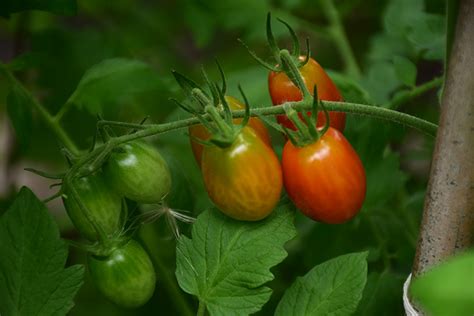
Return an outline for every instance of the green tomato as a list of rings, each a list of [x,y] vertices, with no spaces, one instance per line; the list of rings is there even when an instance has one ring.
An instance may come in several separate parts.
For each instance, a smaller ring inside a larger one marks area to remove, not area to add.
[[[138,202],[151,204],[160,202],[165,195],[169,193],[171,185],[171,175],[167,163],[156,149],[147,143],[139,142],[131,142],[119,146],[117,150],[113,152],[108,160],[104,165],[104,170],[109,182],[117,192],[130,199]]]
[[[156,281],[156,275],[151,261],[148,255],[142,247],[135,240],[131,240],[125,245],[114,249],[108,257],[99,257],[89,254],[88,261],[89,272],[93,282],[102,294],[115,303],[121,306],[131,308],[137,307],[143,305],[150,299],[154,292]]]
[[[70,185],[65,185],[63,188],[64,192],[63,201],[68,214],[78,231],[86,238],[93,241],[98,240],[98,235],[94,225],[90,222],[93,221],[98,228],[102,229],[107,236],[113,235],[122,230],[126,215],[126,211],[122,211],[122,198],[113,190],[111,190],[103,178],[100,174],[93,175],[74,180],[73,185],[85,210],[81,208],[79,202],[73,198]],[[84,211],[88,212],[85,215]]]

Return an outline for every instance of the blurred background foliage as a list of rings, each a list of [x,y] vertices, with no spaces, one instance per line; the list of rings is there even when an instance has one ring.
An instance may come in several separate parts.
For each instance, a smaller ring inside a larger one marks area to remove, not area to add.
[[[399,103],[390,101],[442,74],[444,54],[444,0],[343,0],[335,2],[361,72],[347,74],[342,56],[327,25],[328,21],[317,1],[300,0],[172,1],[95,0],[78,2],[77,15],[61,16],[39,11],[29,11],[13,14],[8,18],[0,18],[0,58],[51,113],[55,113],[72,95],[86,70],[108,58],[132,58],[137,65],[127,78],[114,78],[109,86],[92,86],[66,115],[62,124],[81,148],[89,147],[94,133],[97,113],[110,120],[137,122],[150,115],[149,122],[157,123],[187,117],[168,98],[183,98],[171,74],[171,69],[175,69],[202,83],[200,69],[203,65],[213,78],[219,78],[213,59],[218,58],[228,76],[229,94],[237,96],[237,84],[241,83],[254,108],[271,104],[267,87],[267,71],[255,63],[236,38],[241,38],[261,56],[270,56],[265,37],[265,17],[268,12],[289,22],[301,38],[309,37],[313,57],[328,71],[347,101],[390,107],[436,122],[438,115],[438,91],[434,90],[410,101]],[[295,279],[322,261],[352,251],[369,250],[369,278],[357,315],[402,315],[402,284],[411,270],[433,145],[433,139],[403,127],[348,114],[346,135],[361,157],[367,171],[368,181],[367,199],[359,216],[344,225],[326,225],[313,222],[302,216],[297,217],[298,237],[288,244],[289,257],[273,270],[275,277],[270,286],[274,291],[270,301],[259,314],[271,316],[283,292]],[[23,115],[22,133],[15,133],[7,114],[6,100],[8,89],[6,79],[0,76],[0,213],[7,207],[20,186],[28,184],[39,197],[44,198],[53,192],[48,188],[51,182],[25,172],[22,168],[31,167],[52,171],[65,170],[66,164],[57,141],[36,113]],[[175,242],[164,218],[140,230],[140,238],[153,257],[158,277],[155,295],[148,304],[137,310],[123,310],[106,301],[87,279],[77,298],[71,315],[192,315],[197,307],[196,301],[179,289],[175,279]],[[190,212],[194,217],[210,205],[204,190],[199,170],[193,158],[185,130],[156,136],[153,141],[163,152],[173,171],[174,188],[169,203],[171,207]],[[59,201],[48,204],[66,238],[78,238]],[[282,26],[274,23],[274,31],[282,45],[289,44],[290,39]],[[70,263],[85,261],[85,253],[72,249]],[[273,131],[273,142],[277,152],[281,152],[283,138]],[[190,225],[181,225],[182,233],[189,233]]]

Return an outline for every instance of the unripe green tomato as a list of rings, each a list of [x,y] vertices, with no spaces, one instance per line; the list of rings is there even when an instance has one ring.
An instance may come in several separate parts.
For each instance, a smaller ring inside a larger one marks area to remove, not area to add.
[[[88,261],[89,272],[95,285],[103,295],[113,302],[121,306],[131,308],[137,307],[143,305],[150,299],[154,292],[156,281],[156,275],[151,261],[145,250],[135,240],[130,240],[127,244],[118,248],[114,249],[110,255],[106,257],[99,257],[89,254]]]
[[[167,163],[156,149],[147,143],[136,141],[134,142],[126,143],[118,147],[118,150],[112,152],[109,159],[104,165],[104,171],[110,184],[117,192],[130,199],[138,202],[151,204],[160,202],[165,195],[169,193],[171,186],[171,175]]]
[[[63,187],[64,193],[63,202],[68,214],[78,231],[86,238],[93,241],[98,240],[98,235],[96,230],[91,222],[92,221],[108,236],[116,233],[122,230],[126,215],[126,211],[122,211],[122,197],[110,188],[100,174],[96,174],[90,176],[84,177],[74,180],[73,185],[77,192],[79,198],[87,213],[85,214],[78,201],[74,199],[69,184]]]

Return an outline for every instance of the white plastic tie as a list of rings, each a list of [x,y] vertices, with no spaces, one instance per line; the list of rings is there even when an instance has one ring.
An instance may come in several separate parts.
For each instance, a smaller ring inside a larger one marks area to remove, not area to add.
[[[412,274],[410,274],[404,284],[403,289],[403,302],[406,316],[419,316],[418,312],[415,309],[411,304],[411,303],[408,296],[408,290],[410,285]]]

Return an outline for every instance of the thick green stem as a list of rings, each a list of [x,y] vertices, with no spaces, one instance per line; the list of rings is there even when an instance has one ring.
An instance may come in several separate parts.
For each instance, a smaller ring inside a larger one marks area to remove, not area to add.
[[[321,5],[324,13],[330,24],[329,27],[330,34],[332,34],[332,38],[338,48],[345,65],[345,69],[347,74],[357,79],[361,77],[361,72],[355,58],[353,51],[350,46],[349,42],[343,27],[342,21],[338,12],[332,0],[320,0]]]
[[[389,103],[387,107],[392,109],[396,109],[402,104],[421,95],[430,90],[439,87],[443,84],[444,78],[442,77],[437,77],[427,82],[415,87],[396,97]]]
[[[280,50],[280,56],[283,66],[284,71],[291,80],[299,89],[303,95],[303,99],[308,100],[312,97],[296,64],[287,50]]]
[[[352,103],[328,101],[321,101],[328,111],[346,112],[354,114],[367,116],[378,119],[398,123],[418,130],[428,135],[432,136],[436,136],[437,125],[422,119],[404,113],[381,107]],[[125,135],[112,140],[121,143],[178,129],[201,123],[197,118],[189,118],[181,120],[162,124],[149,124],[141,126],[141,130],[133,134]],[[312,106],[311,102],[289,102],[282,105],[250,109],[250,116],[264,115],[265,116],[285,114],[284,105],[288,104],[293,107],[296,111],[306,111],[311,110]],[[131,125],[120,122],[104,121],[100,125],[109,125],[123,127],[128,127]],[[242,118],[245,114],[245,110],[238,110],[232,112],[234,118]],[[205,119],[210,119],[208,115],[204,115]]]
[[[199,305],[197,314],[195,315],[200,316],[204,316],[206,312],[206,308],[205,304],[201,301],[199,301]]]
[[[53,117],[55,121],[59,123],[65,114],[69,111],[73,104],[73,103],[68,100]]]
[[[48,127],[52,130],[65,147],[74,155],[79,155],[80,151],[64,130],[59,123],[24,87],[1,62],[0,65],[0,70],[4,73],[11,85],[16,87],[18,89],[26,96],[30,99],[29,103],[39,114]]]

